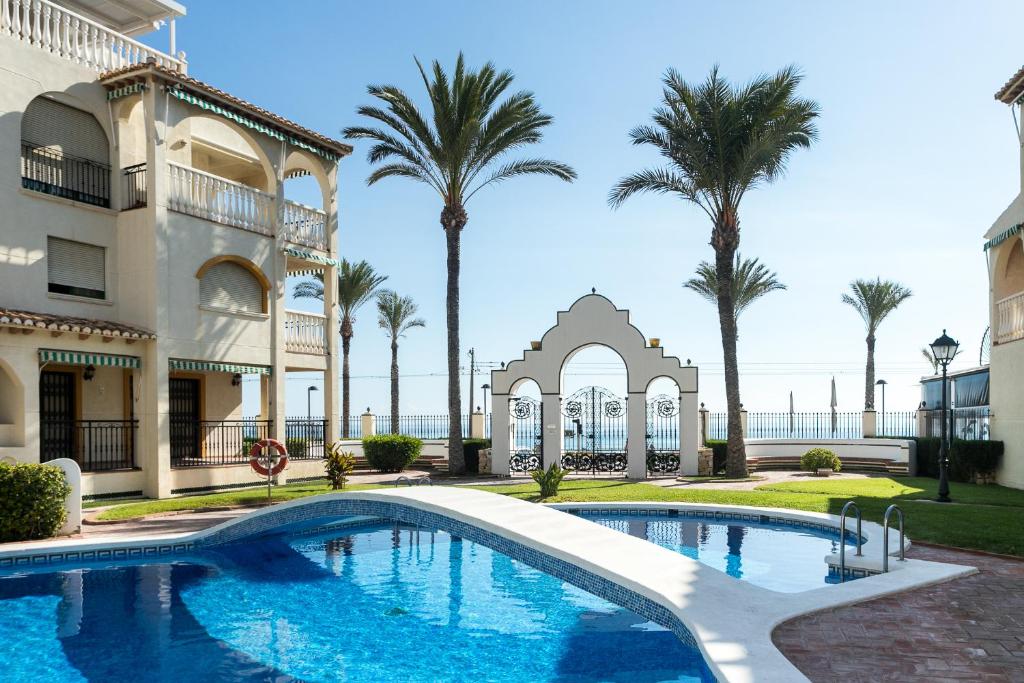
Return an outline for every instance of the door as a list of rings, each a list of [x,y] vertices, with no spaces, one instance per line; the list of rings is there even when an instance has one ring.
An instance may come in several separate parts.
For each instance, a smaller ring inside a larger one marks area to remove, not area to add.
[[[76,380],[75,372],[43,371],[40,375],[40,461],[45,462],[59,458],[75,458]]]
[[[200,383],[199,379],[179,378],[169,378],[169,404],[171,465],[193,464],[201,458],[200,431]]]

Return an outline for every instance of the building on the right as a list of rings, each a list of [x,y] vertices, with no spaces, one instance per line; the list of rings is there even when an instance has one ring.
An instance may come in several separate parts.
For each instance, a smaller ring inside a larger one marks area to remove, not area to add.
[[[991,438],[1005,442],[1003,461],[998,473],[998,483],[1024,489],[1024,368],[1024,238],[1024,135],[1021,130],[1021,107],[1024,102],[1024,68],[1022,68],[994,95],[997,100],[1012,107],[1021,155],[1021,191],[996,220],[986,234],[984,247],[988,261],[991,346],[990,371]]]

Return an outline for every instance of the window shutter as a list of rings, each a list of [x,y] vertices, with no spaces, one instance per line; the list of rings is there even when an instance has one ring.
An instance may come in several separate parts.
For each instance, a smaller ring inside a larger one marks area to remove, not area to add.
[[[260,283],[250,271],[236,263],[224,262],[212,266],[203,276],[200,281],[200,304],[207,307],[250,313],[263,313],[264,292]]]
[[[98,246],[54,237],[47,237],[47,263],[49,291],[105,299],[105,247]]]
[[[25,142],[42,147],[59,148],[63,154],[103,164],[109,165],[109,144],[105,133],[96,118],[89,113],[63,104],[44,97],[37,97],[29,103],[23,115],[22,126],[22,138]]]

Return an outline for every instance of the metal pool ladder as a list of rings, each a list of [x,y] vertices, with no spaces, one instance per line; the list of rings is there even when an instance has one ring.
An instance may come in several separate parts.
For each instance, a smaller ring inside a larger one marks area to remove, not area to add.
[[[905,541],[904,530],[904,515],[902,510],[897,504],[892,504],[885,510],[883,521],[883,547],[882,572],[887,574],[889,559],[889,527],[890,517],[893,512],[898,513],[900,538],[899,543],[899,562],[905,562],[904,545]]]
[[[394,486],[398,487],[404,483],[409,486],[424,485],[432,485],[432,482],[429,476],[420,477],[414,480],[404,474],[395,480]]]
[[[842,509],[841,514],[840,545],[839,553],[840,557],[839,566],[840,582],[845,582],[845,552],[846,520],[848,513],[851,508],[855,511],[856,519],[856,556],[862,556],[861,545],[862,547],[862,537],[861,533],[862,521],[862,516],[859,507],[852,501],[848,501]]]

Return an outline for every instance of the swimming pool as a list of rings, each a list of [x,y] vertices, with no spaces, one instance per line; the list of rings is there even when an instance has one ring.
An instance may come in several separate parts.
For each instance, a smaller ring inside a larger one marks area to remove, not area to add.
[[[394,523],[380,522],[308,536],[274,535],[196,551],[164,561],[26,573],[0,572],[0,668],[3,680],[69,681],[342,681],[472,680],[589,682],[594,681],[713,681],[700,653],[665,628],[486,547],[442,532]]]
[[[739,519],[730,519],[724,515],[718,517],[667,509],[621,510],[570,508],[566,510],[609,528],[646,540],[684,555],[736,578],[770,590],[788,593],[800,592],[829,584],[840,583],[838,575],[830,570],[824,558],[839,551],[839,533],[830,527],[798,525],[765,515],[747,516]],[[854,539],[850,536],[847,540],[848,549],[853,547]]]

